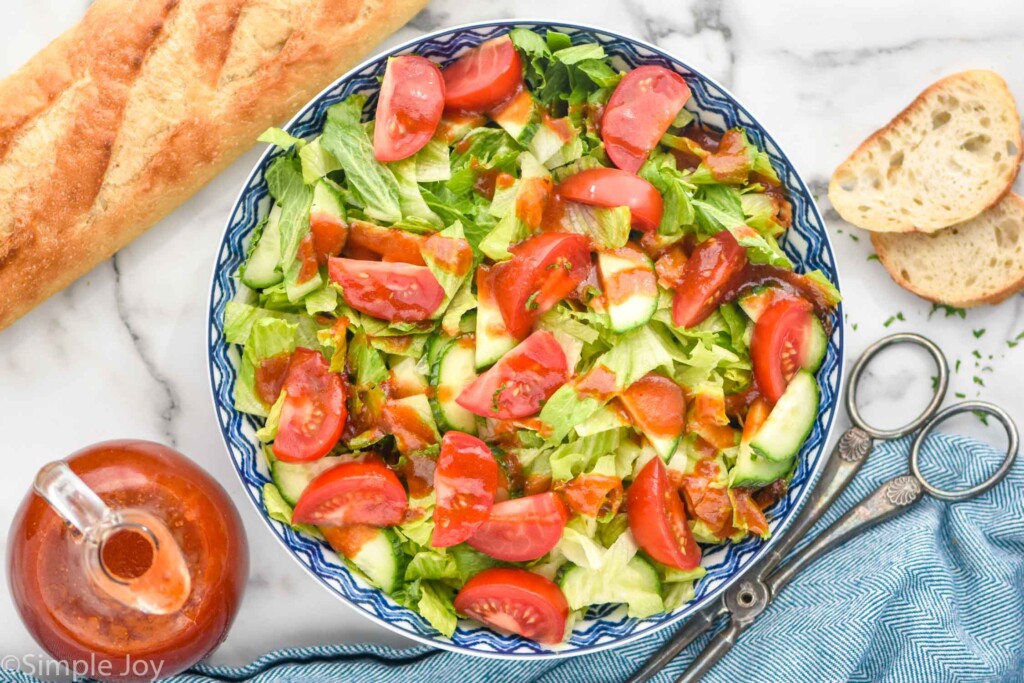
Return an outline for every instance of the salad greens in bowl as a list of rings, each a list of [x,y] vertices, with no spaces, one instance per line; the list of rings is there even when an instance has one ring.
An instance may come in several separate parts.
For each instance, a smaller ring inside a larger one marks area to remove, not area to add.
[[[327,587],[384,625],[430,644],[480,654],[533,657],[576,654],[624,642],[681,619],[715,597],[768,548],[795,512],[820,465],[840,385],[842,318],[834,261],[821,220],[802,181],[757,122],[717,84],[653,47],[599,29],[503,21],[441,31],[368,62],[329,87],[283,129],[271,129],[260,139],[272,143],[236,203],[217,263],[211,297],[210,364],[215,404],[226,443],[246,490],[292,555]]]

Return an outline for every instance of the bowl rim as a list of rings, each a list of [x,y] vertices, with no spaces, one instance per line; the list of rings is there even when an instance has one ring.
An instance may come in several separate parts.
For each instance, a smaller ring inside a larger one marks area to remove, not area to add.
[[[677,627],[720,598],[740,579],[755,568],[786,533],[800,512],[823,471],[828,457],[820,457],[831,442],[846,382],[845,361],[845,319],[843,301],[839,302],[835,316],[838,323],[831,332],[836,336],[836,400],[828,417],[819,449],[819,459],[785,518],[781,519],[769,539],[757,549],[746,567],[727,578],[700,600],[685,604],[689,610],[639,633],[634,633],[602,643],[560,651],[528,652],[499,652],[479,649],[413,633],[355,604],[345,595],[332,588],[315,570],[302,562],[282,535],[278,534],[261,503],[253,494],[232,458],[231,440],[221,421],[217,418],[217,426],[237,479],[264,524],[293,560],[324,589],[358,615],[421,645],[482,658],[516,661],[555,660],[595,653],[650,637],[670,627]],[[654,44],[621,32],[594,24],[525,17],[479,20],[439,28],[373,54],[334,80],[305,103],[281,128],[289,132],[321,100],[340,85],[376,63],[439,37],[482,28],[529,26],[553,29],[565,28],[604,34],[637,45],[697,75],[720,90],[736,108],[758,126],[766,142],[770,142],[790,169],[807,201],[808,209],[822,227],[823,245],[832,259],[836,288],[842,291],[839,269],[826,223],[808,186],[788,155],[771,134],[728,88],[702,71]],[[210,278],[207,323],[207,365],[211,403],[216,417],[218,405],[213,358],[209,350],[213,348],[216,323],[213,319],[220,259],[215,258]],[[277,149],[269,144],[253,165],[232,204],[219,245],[222,250],[236,212],[259,169]]]

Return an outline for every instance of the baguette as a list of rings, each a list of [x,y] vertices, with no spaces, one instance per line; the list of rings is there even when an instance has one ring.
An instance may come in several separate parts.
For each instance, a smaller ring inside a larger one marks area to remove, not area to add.
[[[897,284],[928,300],[953,306],[966,308],[982,304],[996,304],[1024,288],[1024,199],[1010,192],[998,203],[974,219],[935,233],[871,233],[871,239],[880,260]]]
[[[832,205],[846,221],[875,232],[931,232],[969,220],[997,202],[1008,191],[1017,175],[1023,151],[1020,120],[1012,95],[1003,79],[991,71],[976,70],[954,74],[931,85],[891,122],[864,141],[834,172],[827,192]]]
[[[56,39],[17,72],[0,82],[0,330],[121,248],[173,210],[253,144],[263,130],[284,120],[418,12],[427,0],[95,0],[80,23]]]

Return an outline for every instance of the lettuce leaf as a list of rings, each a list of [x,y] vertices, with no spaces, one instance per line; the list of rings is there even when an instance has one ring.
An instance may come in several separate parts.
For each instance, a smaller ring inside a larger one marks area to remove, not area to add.
[[[430,209],[423,197],[418,183],[417,170],[418,166],[415,158],[411,157],[400,161],[390,162],[387,166],[392,172],[398,184],[399,200],[401,211],[403,217],[420,219],[437,228],[443,227],[443,222],[439,216]]]
[[[308,184],[314,184],[316,181],[334,171],[343,170],[340,162],[324,148],[321,142],[323,136],[319,136],[299,149],[298,153],[302,166],[302,173],[304,181]]]
[[[295,262],[300,241],[309,233],[309,223],[308,218],[313,195],[312,189],[306,185],[302,177],[301,164],[298,159],[287,157],[280,157],[273,162],[266,172],[265,177],[270,194],[281,208],[279,227],[281,244],[281,268],[287,274]]]
[[[402,217],[398,182],[391,170],[376,160],[370,138],[361,122],[362,112],[367,98],[363,95],[354,95],[328,109],[321,144],[341,165],[345,172],[345,181],[364,203],[364,211],[368,217],[389,223],[398,222]]]
[[[234,390],[235,407],[240,411],[264,417],[268,415],[267,407],[258,399],[255,390],[255,370],[263,359],[282,354],[291,354],[296,346],[298,326],[273,317],[265,317],[257,320],[252,324],[249,337],[244,347]]]
[[[389,374],[384,360],[379,351],[374,348],[365,334],[360,333],[355,335],[348,344],[348,365],[352,372],[354,384],[360,387],[367,387],[379,384],[387,380]]]
[[[257,141],[272,144],[287,151],[295,145],[300,150],[306,145],[305,141],[300,138],[295,137],[282,129],[275,127],[270,127],[257,138]]]

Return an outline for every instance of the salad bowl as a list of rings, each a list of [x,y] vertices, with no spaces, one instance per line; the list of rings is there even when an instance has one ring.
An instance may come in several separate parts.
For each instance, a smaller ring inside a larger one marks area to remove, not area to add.
[[[243,287],[235,276],[244,262],[252,232],[269,211],[270,200],[264,173],[282,150],[271,147],[260,158],[236,200],[215,262],[209,304],[208,341],[209,374],[217,419],[229,455],[245,491],[271,531],[294,558],[320,585],[367,617],[389,629],[426,644],[468,654],[515,659],[563,657],[593,652],[632,641],[682,621],[721,595],[749,567],[765,555],[791,522],[824,464],[824,450],[833,425],[843,374],[843,313],[841,305],[831,313],[831,333],[818,377],[821,399],[815,423],[799,455],[799,463],[787,493],[767,511],[772,535],[767,541],[757,538],[705,548],[702,562],[708,573],[696,585],[694,598],[675,611],[643,619],[628,618],[624,605],[592,606],[564,643],[546,646],[517,636],[500,634],[476,622],[462,619],[451,639],[436,632],[423,617],[399,604],[349,571],[324,542],[269,517],[263,498],[264,485],[271,480],[256,434],[260,421],[233,408],[233,394],[240,358],[239,349],[224,342],[224,309]],[[838,287],[836,263],[824,224],[807,187],[781,149],[759,123],[729,92],[694,68],[655,47],[605,29],[572,24],[520,20],[469,24],[436,32],[401,45],[366,62],[339,79],[305,106],[284,128],[295,137],[308,137],[323,129],[327,108],[354,94],[367,94],[370,109],[375,105],[379,81],[389,56],[413,53],[443,64],[489,39],[519,27],[540,31],[551,29],[569,34],[574,42],[598,42],[621,69],[654,63],[683,75],[693,94],[685,108],[703,125],[720,130],[742,125],[753,143],[766,152],[792,203],[792,226],[779,242],[799,272],[819,270]]]

